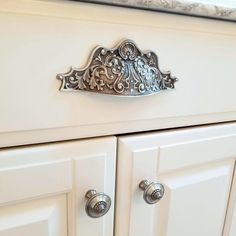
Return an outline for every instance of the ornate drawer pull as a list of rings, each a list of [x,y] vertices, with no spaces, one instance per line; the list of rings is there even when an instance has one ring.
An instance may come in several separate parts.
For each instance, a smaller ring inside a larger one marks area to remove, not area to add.
[[[102,47],[96,47],[88,64],[84,69],[71,68],[69,72],[60,74],[56,77],[62,81],[60,91],[75,91],[80,90],[112,95],[131,96],[138,96],[154,94],[166,89],[174,89],[174,85],[177,80],[177,78],[171,76],[169,72],[161,72],[159,68],[157,55],[153,52],[143,53],[132,40],[124,40],[113,49],[109,49]]]
[[[97,193],[96,190],[89,190],[85,196],[87,200],[88,198],[85,208],[87,215],[93,218],[97,218],[102,216],[106,214],[109,210],[111,205],[111,200],[109,196],[103,193]]]
[[[158,202],[164,195],[165,190],[163,185],[161,183],[155,182],[150,182],[147,180],[142,180],[139,185],[139,188],[143,190],[143,197],[146,203],[150,204],[154,204]]]

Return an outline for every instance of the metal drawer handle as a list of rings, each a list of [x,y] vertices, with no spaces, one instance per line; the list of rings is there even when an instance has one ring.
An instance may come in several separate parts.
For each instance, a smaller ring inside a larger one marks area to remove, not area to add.
[[[112,49],[101,47],[96,47],[94,50],[87,66],[83,69],[71,68],[69,72],[58,74],[56,77],[62,81],[60,89],[62,91],[76,91],[80,90],[85,91],[94,92],[102,94],[129,96],[138,96],[154,94],[164,90],[174,89],[174,85],[177,80],[177,78],[171,76],[169,72],[162,72],[159,68],[157,55],[153,52],[150,51],[145,53],[140,50],[132,40],[124,40]]]
[[[90,190],[86,193],[85,197],[88,199],[86,204],[85,208],[87,215],[93,218],[97,218],[102,216],[106,214],[109,210],[111,205],[111,198],[107,195],[103,193],[97,193],[96,190]]]
[[[143,190],[143,197],[146,203],[150,204],[154,204],[158,202],[164,195],[165,190],[163,185],[161,183],[155,182],[150,182],[147,180],[142,180],[139,185],[139,188]]]

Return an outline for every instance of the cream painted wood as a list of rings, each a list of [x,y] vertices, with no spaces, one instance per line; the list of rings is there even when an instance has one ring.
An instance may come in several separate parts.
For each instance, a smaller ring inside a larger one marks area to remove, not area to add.
[[[121,136],[118,143],[117,195],[116,214],[115,220],[116,224],[115,231],[115,236],[180,236],[222,236],[223,228],[235,161],[236,151],[236,124],[229,125],[219,125],[200,128],[184,129],[146,134]],[[165,195],[156,205],[149,205],[144,202],[141,191],[138,186],[142,179],[161,182],[165,187]]]
[[[156,129],[206,123],[227,121],[236,119],[235,82],[236,38],[236,29],[233,23],[153,12],[107,6],[103,6],[69,1],[47,1],[21,0],[6,1],[0,0],[1,55],[0,60],[1,81],[0,92],[1,96],[0,105],[1,114],[0,119],[0,147],[8,146],[78,138]],[[130,38],[136,41],[139,47],[144,50],[152,50],[158,53],[161,70],[169,70],[181,80],[176,85],[176,90],[153,96],[132,99],[128,98],[105,96],[87,93],[65,93],[59,92],[60,81],[55,78],[57,73],[66,72],[70,66],[83,67],[86,63],[92,49],[98,44],[108,47],[112,47],[123,38]]]
[[[82,155],[74,158],[74,169],[75,173],[74,178],[74,186],[72,194],[69,195],[69,221],[71,234],[77,236],[95,236],[109,236],[113,235],[114,208],[115,196],[115,184],[116,162],[116,138],[110,138],[98,140],[97,142],[91,143],[88,140],[86,147],[84,145],[84,151],[87,155]],[[85,212],[85,206],[86,202],[85,198],[85,194],[89,189],[93,189],[99,192],[103,192],[112,198],[112,206],[106,215],[102,217],[94,219],[87,216]]]
[[[116,159],[116,137],[107,137],[94,139],[33,146],[17,148],[4,149],[0,150],[0,217],[9,227],[5,228],[4,224],[0,224],[0,236],[8,236],[23,235],[28,236],[30,232],[35,236],[66,236],[64,228],[66,224],[66,233],[68,230],[68,236],[110,236],[113,232],[114,204],[115,173]],[[92,219],[86,215],[85,210],[86,199],[85,194],[89,189],[94,189],[100,192],[105,192],[112,200],[112,205],[110,211],[103,217],[96,219]],[[62,214],[61,207],[64,209],[64,205],[57,207],[55,200],[55,210],[54,207],[54,200],[51,201],[51,196],[58,196],[66,201],[66,214]],[[12,224],[19,219],[22,219],[18,228]],[[39,203],[39,208],[35,209],[35,213],[29,210]],[[15,213],[8,218],[9,212]],[[50,223],[47,230],[47,221]],[[64,221],[63,225],[57,222]],[[42,217],[47,215],[48,219]],[[41,218],[41,210],[43,207],[42,214]]]
[[[50,195],[55,195],[61,193],[71,192],[73,183],[73,171],[72,160],[68,155],[68,150],[78,149],[76,146],[77,142],[65,144],[41,145],[28,147],[4,149],[0,150],[0,193],[1,191],[0,200],[0,205],[12,204],[16,202],[23,201]]]
[[[228,206],[226,219],[225,223],[224,232],[223,236],[235,236],[236,234],[236,172],[234,172],[234,177],[231,190],[230,199]]]
[[[61,196],[50,197],[43,199],[31,201],[24,203],[2,207],[0,209],[0,236],[63,236],[67,236],[67,201],[66,194],[59,195]]]
[[[42,195],[52,194],[58,192],[66,192],[72,189],[71,162],[70,160],[54,161],[54,162],[32,164],[28,165],[22,165],[15,167],[4,168],[0,168],[0,182],[1,190],[0,199],[0,203],[3,204],[21,199],[29,198]]]

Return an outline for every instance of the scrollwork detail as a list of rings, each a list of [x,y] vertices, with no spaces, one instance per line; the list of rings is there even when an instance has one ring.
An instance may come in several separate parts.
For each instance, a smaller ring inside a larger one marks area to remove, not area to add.
[[[78,69],[72,68],[68,73],[58,74],[56,77],[62,81],[60,90],[65,91],[74,91],[81,90],[94,92],[113,95],[134,96],[147,95],[156,93],[162,90],[173,89],[177,78],[171,76],[169,72],[165,73],[161,72],[158,66],[158,60],[156,54],[152,52],[142,53],[132,40],[124,40],[116,47],[112,49],[108,49],[101,47],[96,48],[89,64],[85,69]]]

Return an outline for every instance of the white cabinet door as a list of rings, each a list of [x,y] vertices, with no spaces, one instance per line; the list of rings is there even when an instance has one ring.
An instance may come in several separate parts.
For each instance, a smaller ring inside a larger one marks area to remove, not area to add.
[[[236,124],[231,125],[223,125],[177,130],[147,134],[124,136],[119,138],[118,147],[117,192],[116,218],[115,236],[121,236],[203,236],[221,236],[222,234],[234,166],[234,158],[236,154]],[[158,203],[151,205],[147,204],[143,198],[143,192],[139,187],[140,180],[145,180],[161,182],[165,188],[165,193],[162,199]]]
[[[4,149],[0,151],[0,236],[85,236],[109,236],[113,234],[114,197],[116,153],[116,137],[107,137],[88,140],[75,141],[27,147]],[[91,189],[95,189],[99,192],[104,192],[109,195],[112,201],[111,207],[108,213],[101,218],[93,219],[86,215],[85,210],[86,201],[85,196],[86,192]]]

